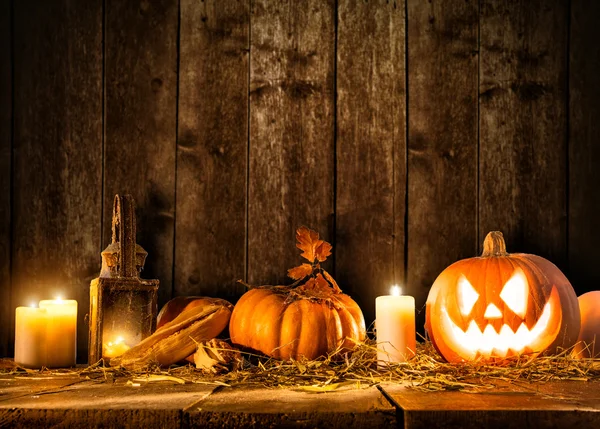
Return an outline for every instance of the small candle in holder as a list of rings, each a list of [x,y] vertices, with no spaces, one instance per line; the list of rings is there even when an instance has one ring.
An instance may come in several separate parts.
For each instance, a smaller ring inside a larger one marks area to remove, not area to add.
[[[47,366],[50,368],[62,368],[74,366],[76,362],[77,324],[77,315],[78,305],[76,300],[63,300],[59,298],[54,300],[44,300],[40,301],[39,307],[47,310],[47,342],[48,346],[47,353]]]
[[[376,326],[378,357],[380,364],[387,362],[404,362],[415,355],[416,345],[415,316],[415,301],[413,296],[401,296],[401,292],[399,286],[392,286],[391,295],[376,297]]]
[[[15,363],[27,368],[34,368],[38,369],[47,366],[47,342],[46,337],[47,315],[47,310],[43,308],[38,308],[34,306],[26,307],[22,306],[16,308],[15,321]]]
[[[104,344],[103,348],[102,357],[105,358],[110,359],[121,355],[131,348],[125,343],[123,337],[118,336],[114,341]]]

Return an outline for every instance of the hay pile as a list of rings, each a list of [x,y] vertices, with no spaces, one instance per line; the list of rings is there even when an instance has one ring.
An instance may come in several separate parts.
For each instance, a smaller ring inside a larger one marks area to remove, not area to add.
[[[600,381],[600,359],[572,359],[569,349],[556,356],[545,356],[533,358],[521,357],[496,365],[475,362],[460,364],[451,364],[442,361],[429,342],[419,343],[416,355],[410,362],[381,367],[377,365],[377,351],[373,339],[357,344],[354,353],[335,359],[331,356],[315,360],[281,361],[242,352],[242,358],[236,362],[231,370],[222,374],[205,373],[191,365],[175,366],[168,368],[151,367],[143,371],[130,371],[119,368],[109,368],[98,365],[70,370],[30,370],[18,367],[6,360],[0,363],[0,373],[55,376],[76,375],[84,379],[92,379],[96,381],[136,383],[152,382],[195,383],[229,386],[250,385],[271,388],[289,388],[308,391],[321,392],[343,389],[364,388],[382,383],[399,383],[417,389],[428,391],[450,390],[479,391],[496,387],[496,383],[517,382],[543,382],[555,380]]]

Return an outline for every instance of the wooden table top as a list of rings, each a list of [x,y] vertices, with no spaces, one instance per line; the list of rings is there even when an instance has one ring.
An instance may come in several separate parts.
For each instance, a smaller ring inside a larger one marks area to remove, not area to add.
[[[0,374],[0,427],[67,427],[71,428],[110,427],[180,428],[185,427],[219,428],[230,427],[281,427],[372,428],[376,427],[421,428],[478,428],[482,427],[515,428],[600,428],[600,382],[505,383],[493,381],[497,387],[477,393],[454,391],[426,392],[393,383],[359,390],[352,389],[320,393],[312,393],[290,389],[269,389],[254,387],[221,387],[209,384],[178,384],[170,382],[146,383],[84,379],[76,376],[47,377],[41,376]]]
[[[494,380],[496,388],[474,393],[455,391],[426,392],[400,386],[388,385],[381,388],[385,395],[398,410],[399,427],[414,428],[512,428],[600,428],[600,382],[558,381],[542,383],[532,383],[518,382],[510,383]]]

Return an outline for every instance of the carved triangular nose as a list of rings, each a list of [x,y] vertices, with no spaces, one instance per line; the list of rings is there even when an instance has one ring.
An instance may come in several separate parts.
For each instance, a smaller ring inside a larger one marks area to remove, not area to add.
[[[493,304],[489,304],[485,312],[484,317],[490,319],[502,318],[502,314],[500,310]]]

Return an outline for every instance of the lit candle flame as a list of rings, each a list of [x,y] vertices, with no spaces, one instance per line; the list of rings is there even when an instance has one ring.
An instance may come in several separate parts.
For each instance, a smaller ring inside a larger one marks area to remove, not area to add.
[[[393,296],[400,296],[401,294],[401,287],[398,285],[394,285],[391,287],[390,294]]]
[[[109,347],[112,347],[116,345],[119,345],[124,343],[124,341],[123,337],[119,336],[114,340],[114,342],[111,341],[107,343],[108,348]]]
[[[37,305],[34,303],[30,303],[29,307],[30,306],[32,308],[37,308]]]
[[[103,347],[103,358],[112,358],[121,355],[131,348],[126,344],[124,339],[122,336],[118,336],[114,338],[114,340],[106,343]]]

